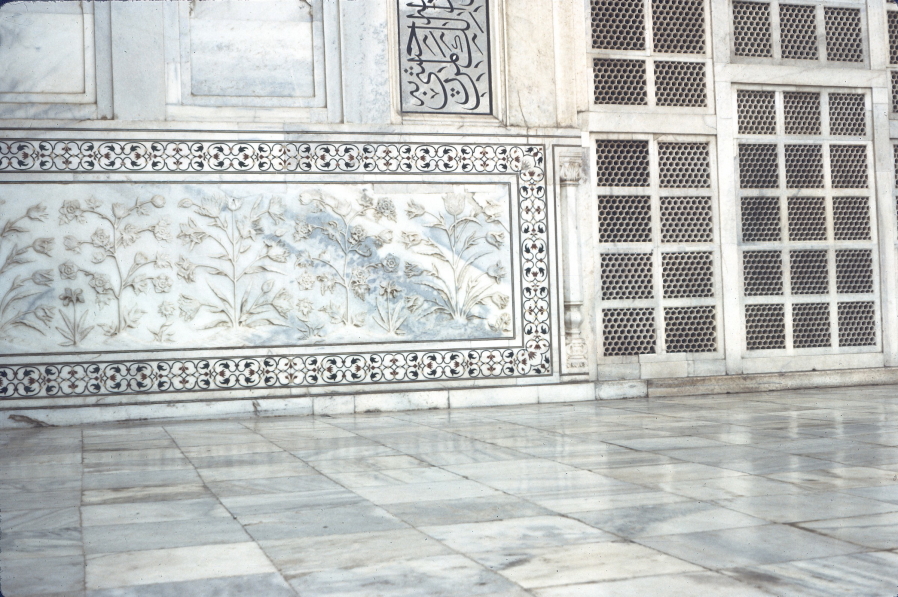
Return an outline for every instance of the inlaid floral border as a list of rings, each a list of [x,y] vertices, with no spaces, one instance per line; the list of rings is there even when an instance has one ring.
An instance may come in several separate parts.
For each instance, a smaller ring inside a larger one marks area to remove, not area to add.
[[[552,374],[548,223],[544,147],[495,144],[379,144],[278,142],[170,141],[57,141],[19,140],[0,142],[0,172],[107,172],[150,173],[164,172],[389,173],[480,174],[513,173],[518,176],[523,342],[520,347],[453,350],[342,353],[310,356],[266,356],[231,358],[124,360],[0,366],[0,398],[161,393],[254,388],[280,389],[348,384],[374,384],[447,379],[464,380],[546,376]]]

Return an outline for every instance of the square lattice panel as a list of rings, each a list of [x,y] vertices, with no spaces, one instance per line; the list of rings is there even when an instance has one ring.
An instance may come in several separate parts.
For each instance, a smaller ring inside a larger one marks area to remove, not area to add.
[[[766,2],[737,0],[732,3],[732,41],[731,50],[734,58],[790,64],[805,62],[813,62],[819,65],[829,64],[841,67],[865,64],[867,55],[866,6],[848,2],[836,4],[827,0],[819,0],[815,2]]]
[[[762,351],[808,354],[877,351],[879,344],[878,260],[871,180],[872,156],[869,94],[861,90],[797,89],[747,89],[736,90],[738,133],[736,143],[739,194],[743,316],[746,357]],[[780,5],[796,24],[801,5]],[[818,6],[814,15],[826,13]]]
[[[716,240],[716,208],[713,146],[707,138],[647,138],[637,139],[596,139],[595,147],[600,315],[602,326],[602,355],[609,358],[654,355],[656,359],[679,359],[678,354],[687,353],[719,358],[720,344],[718,336],[720,307],[719,250]]]

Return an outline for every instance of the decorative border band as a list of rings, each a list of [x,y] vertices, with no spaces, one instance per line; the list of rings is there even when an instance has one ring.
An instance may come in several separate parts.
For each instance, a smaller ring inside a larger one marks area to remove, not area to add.
[[[0,397],[103,395],[259,388],[283,389],[300,387],[407,382],[444,379],[464,380],[552,375],[548,221],[545,178],[545,147],[491,144],[473,145],[305,143],[297,142],[139,141],[20,141],[0,141],[0,172],[155,172],[370,173],[459,173],[480,174],[513,173],[518,175],[523,342],[521,347],[443,351],[370,352],[313,356],[264,356],[216,359],[117,361],[16,365],[0,365]]]

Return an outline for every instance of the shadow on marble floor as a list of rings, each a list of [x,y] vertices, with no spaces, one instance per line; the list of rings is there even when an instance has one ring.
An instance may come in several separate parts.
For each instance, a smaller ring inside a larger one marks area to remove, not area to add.
[[[874,387],[750,394],[340,416],[120,424],[74,428],[48,428],[0,431],[0,589],[4,596],[126,597],[372,595],[397,596],[764,596],[898,596],[898,387]]]

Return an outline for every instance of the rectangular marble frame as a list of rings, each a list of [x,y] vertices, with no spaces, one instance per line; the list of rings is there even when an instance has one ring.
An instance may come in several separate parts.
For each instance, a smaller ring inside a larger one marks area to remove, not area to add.
[[[554,216],[550,216],[551,192],[546,193],[546,149],[538,145],[477,144],[307,143],[298,142],[104,141],[34,141],[0,143],[0,172],[12,173],[11,180],[43,182],[71,180],[70,171],[78,178],[114,180],[126,172],[124,179],[138,182],[143,175],[183,182],[186,174],[209,176],[212,180],[236,174],[253,179],[271,177],[277,180],[295,177],[287,173],[352,175],[354,179],[381,180],[401,171],[423,180],[456,181],[486,177],[495,182],[497,175],[515,181],[521,213],[521,288],[531,299],[517,298],[524,319],[523,336],[515,349],[503,342],[493,348],[468,346],[452,350],[397,351],[388,345],[375,352],[321,354],[309,357],[261,355],[201,360],[186,367],[191,373],[179,382],[171,366],[184,368],[185,361],[150,359],[140,353],[131,359],[67,362],[11,363],[2,370],[4,397],[96,396],[141,395],[144,400],[161,392],[167,395],[208,391],[223,397],[231,391],[300,395],[313,386],[345,392],[366,386],[428,380],[442,384],[450,380],[468,381],[468,385],[502,385],[532,378],[552,379],[556,376],[557,326],[549,234]],[[407,365],[385,377],[382,365],[387,354]]]

